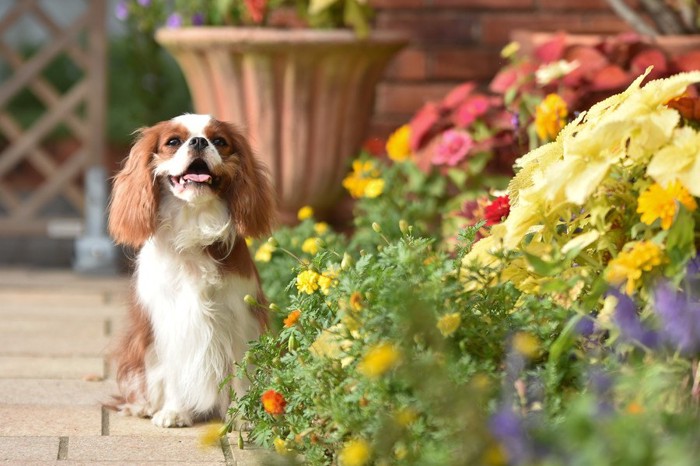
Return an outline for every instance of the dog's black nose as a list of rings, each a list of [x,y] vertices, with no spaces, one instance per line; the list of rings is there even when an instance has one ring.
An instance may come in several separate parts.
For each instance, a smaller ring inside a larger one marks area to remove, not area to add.
[[[190,140],[189,145],[193,148],[197,150],[201,150],[207,147],[208,146],[208,142],[206,138],[202,137],[195,137]]]

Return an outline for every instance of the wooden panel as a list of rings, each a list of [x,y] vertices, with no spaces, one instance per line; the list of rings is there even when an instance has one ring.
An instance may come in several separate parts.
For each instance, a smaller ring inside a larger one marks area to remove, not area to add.
[[[82,176],[88,167],[102,164],[105,145],[106,108],[106,0],[59,0],[81,10],[64,25],[43,9],[43,3],[35,0],[12,0],[12,4],[0,18],[0,60],[12,70],[13,74],[0,85],[0,136],[9,143],[0,150],[0,236],[24,234],[44,236],[54,234],[58,225],[74,225],[70,228],[57,230],[78,232],[84,211],[85,195],[82,183]],[[4,40],[4,35],[27,16],[30,22],[43,30],[47,37],[31,57],[26,57],[10,43]],[[45,69],[59,58],[69,60],[80,72],[80,76],[63,93],[44,75]],[[18,115],[13,114],[12,101],[28,90],[43,107],[43,112],[24,128]],[[58,128],[65,128],[80,149],[70,154],[55,154],[47,138]],[[76,217],[65,218],[65,212],[53,215],[43,211],[58,200],[76,211]],[[31,179],[25,180],[18,175],[20,167],[22,173],[32,172]]]

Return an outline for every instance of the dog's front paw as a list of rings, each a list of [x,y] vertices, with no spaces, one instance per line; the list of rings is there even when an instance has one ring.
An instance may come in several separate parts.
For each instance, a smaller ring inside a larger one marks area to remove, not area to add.
[[[187,412],[162,409],[153,415],[152,422],[156,426],[168,428],[173,427],[187,427],[192,426],[193,422],[191,417]]]

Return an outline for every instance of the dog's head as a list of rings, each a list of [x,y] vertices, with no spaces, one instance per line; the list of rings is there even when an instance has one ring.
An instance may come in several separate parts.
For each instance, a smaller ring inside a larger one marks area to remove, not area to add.
[[[248,142],[234,126],[205,115],[186,114],[138,131],[138,136],[123,167],[115,177],[109,215],[109,230],[116,242],[138,248],[155,232],[158,225],[158,207],[164,196],[172,196],[180,202],[193,205],[205,204],[215,198],[221,199],[228,207],[237,235],[255,237],[269,233],[275,214],[274,193],[266,172],[260,161],[255,158]]]

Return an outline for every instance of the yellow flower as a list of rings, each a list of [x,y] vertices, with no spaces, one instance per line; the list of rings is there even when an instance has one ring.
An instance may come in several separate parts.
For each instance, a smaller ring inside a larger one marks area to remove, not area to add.
[[[314,230],[318,235],[322,235],[328,231],[329,227],[329,225],[325,222],[319,222],[314,224]]]
[[[437,324],[437,327],[444,337],[448,337],[457,330],[461,322],[461,317],[459,313],[449,313],[451,314],[446,314],[440,317]]]
[[[548,94],[542,102],[536,107],[535,127],[538,137],[542,140],[554,140],[558,134],[565,125],[568,112],[568,108],[566,103],[558,94]]]
[[[416,421],[418,417],[418,413],[413,409],[408,407],[405,407],[398,410],[395,415],[395,419],[398,424],[403,427],[408,427]]]
[[[641,214],[641,221],[648,225],[653,224],[657,219],[661,219],[661,226],[663,230],[668,230],[672,224],[678,209],[678,203],[683,204],[688,210],[693,211],[697,209],[697,205],[695,200],[685,187],[678,181],[674,181],[665,189],[657,183],[653,184],[639,196],[637,212]]]
[[[381,195],[383,191],[385,183],[383,179],[379,178],[380,179],[373,179],[368,181],[365,187],[364,197],[371,198],[375,198]]]
[[[632,244],[632,247],[619,253],[617,257],[609,262],[605,275],[606,281],[616,286],[626,283],[625,292],[629,295],[633,294],[636,287],[637,282],[641,277],[643,272],[649,272],[656,266],[661,264],[663,258],[661,248],[656,244],[649,241],[641,241]]]
[[[646,173],[657,182],[664,186],[678,179],[694,196],[700,196],[700,149],[700,132],[688,127],[682,127],[674,132],[669,144],[656,151],[649,163]]]
[[[367,377],[372,378],[379,377],[397,365],[400,360],[400,350],[390,343],[382,343],[375,346],[368,351],[358,366],[358,371]]]
[[[298,220],[302,221],[312,217],[314,214],[313,208],[307,205],[308,206],[304,206],[298,210],[297,216]]]
[[[347,442],[343,448],[339,455],[339,462],[340,466],[364,466],[369,462],[371,455],[371,448],[368,442],[363,439],[355,439]]]
[[[515,55],[520,49],[520,45],[517,41],[512,41],[505,46],[504,46],[500,53],[501,57],[506,59],[511,57]]]
[[[312,294],[319,289],[318,279],[320,278],[320,275],[316,272],[312,270],[304,270],[297,276],[296,281],[296,286],[299,291],[308,294]]]
[[[410,141],[411,130],[409,125],[407,124],[402,126],[389,136],[386,145],[386,150],[389,157],[391,159],[398,162],[407,160],[411,156]]]
[[[323,294],[328,295],[331,288],[337,284],[337,280],[336,279],[337,275],[335,271],[329,270],[319,276],[318,281],[319,286]]]
[[[354,311],[360,311],[363,307],[363,300],[362,295],[359,291],[355,291],[351,294],[350,299],[350,308]]]
[[[315,255],[318,252],[319,248],[317,238],[313,237],[307,239],[303,242],[301,247],[302,251],[311,255]]]
[[[279,437],[276,437],[273,442],[274,447],[276,452],[281,455],[286,455],[290,453],[291,451],[287,446],[287,442]]]
[[[516,351],[530,359],[535,358],[539,353],[540,344],[537,338],[532,334],[525,332],[518,332],[513,336],[512,345]]]
[[[226,426],[221,423],[210,423],[205,429],[202,433],[199,438],[199,444],[200,448],[212,447],[216,445],[221,437],[226,434]]]
[[[342,185],[346,188],[353,198],[369,197],[367,191],[375,197],[381,194],[384,186],[383,180],[379,179],[380,173],[376,166],[374,161],[369,160],[367,161],[355,160],[352,165],[353,171],[344,179]],[[381,183],[376,183],[377,180],[382,181]]]
[[[276,249],[273,245],[268,242],[264,242],[258,249],[255,254],[254,259],[259,262],[270,262],[272,254]]]

